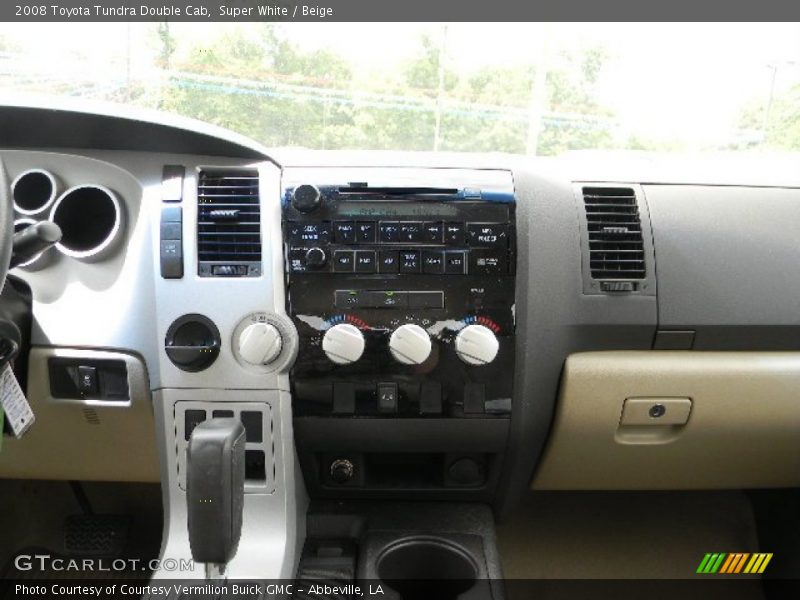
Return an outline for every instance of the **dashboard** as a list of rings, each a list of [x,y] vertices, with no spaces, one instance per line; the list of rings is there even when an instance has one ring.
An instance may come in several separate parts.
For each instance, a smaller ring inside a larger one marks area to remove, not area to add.
[[[194,425],[220,411],[239,415],[247,425],[247,494],[274,507],[298,484],[313,498],[428,498],[486,502],[507,512],[527,489],[627,489],[791,486],[800,484],[800,450],[792,401],[800,349],[795,239],[800,231],[800,181],[779,161],[654,162],[649,159],[536,159],[495,155],[273,151],[212,127],[172,118],[5,105],[0,118],[10,125],[0,155],[12,191],[17,231],[39,220],[53,220],[64,232],[58,245],[11,271],[15,301],[30,304],[33,319],[28,363],[18,365],[38,422],[24,438],[7,442],[0,457],[0,477],[168,482],[165,501],[178,512],[186,442]]]

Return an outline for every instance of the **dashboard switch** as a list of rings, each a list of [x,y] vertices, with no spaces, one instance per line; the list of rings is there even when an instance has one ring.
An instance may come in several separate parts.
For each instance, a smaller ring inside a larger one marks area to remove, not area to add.
[[[487,224],[481,223],[469,223],[467,226],[467,234],[469,245],[476,247],[484,247],[507,248],[508,229],[506,224],[496,223],[491,223]]]
[[[442,391],[441,384],[437,382],[429,381],[422,383],[420,391],[419,410],[421,415],[440,415],[442,412]]]
[[[321,194],[319,189],[315,186],[311,184],[302,184],[293,190],[292,194],[291,203],[294,208],[300,212],[305,213],[310,213],[317,209],[321,203]]]
[[[448,245],[463,245],[465,242],[465,231],[463,223],[455,222],[447,222],[444,227],[444,233],[445,243]]]
[[[333,385],[333,414],[340,415],[353,415],[355,412],[355,384],[348,382],[335,382]]]
[[[423,241],[423,226],[421,222],[400,222],[399,227],[399,241],[405,243],[411,242],[412,243],[417,243]]]
[[[339,272],[353,272],[354,268],[354,251],[336,251],[334,254],[334,271]]]
[[[444,308],[444,293],[440,291],[423,291],[419,292],[408,292],[408,309],[440,309]]]
[[[457,334],[455,341],[455,350],[460,359],[467,364],[477,366],[489,364],[495,359],[499,350],[499,343],[497,338],[493,332],[488,328],[482,325],[473,324],[465,327]]]
[[[376,255],[375,251],[367,250],[369,251],[357,251],[355,261],[355,271],[359,273],[376,273]]]
[[[439,251],[425,251],[423,254],[423,258],[422,262],[423,266],[423,272],[427,274],[442,274],[444,270],[443,252]]]
[[[398,387],[396,383],[379,383],[377,386],[377,404],[378,412],[382,414],[395,414],[398,410]]]
[[[432,345],[429,334],[421,327],[415,324],[404,324],[396,329],[392,334],[390,338],[389,345],[392,356],[399,362],[403,364],[412,365],[424,363],[430,355],[432,349]]]
[[[443,226],[441,222],[426,222],[424,225],[424,234],[425,242],[429,243],[440,244],[442,243],[443,235]]]
[[[404,251],[400,252],[399,269],[400,273],[420,273],[420,252],[415,250],[413,251]]]
[[[508,272],[506,251],[488,250],[473,250],[469,252],[470,260],[469,271],[470,275],[483,275],[504,274]]]
[[[309,268],[318,269],[324,266],[327,261],[327,256],[324,250],[318,247],[312,247],[306,251],[304,258],[305,258],[305,265]]]
[[[399,237],[399,224],[396,222],[381,222],[379,228],[380,242],[387,243],[394,243],[398,241]]]
[[[97,368],[90,366],[78,366],[78,387],[80,392],[84,394],[96,394],[98,391],[98,385]]]
[[[353,244],[355,241],[355,227],[353,222],[348,221],[346,222],[336,222],[334,226],[334,238],[336,243],[343,244]]]
[[[484,384],[476,383],[468,383],[464,386],[463,409],[464,414],[481,414],[485,413],[485,407],[486,393]]]
[[[322,341],[322,348],[328,358],[336,364],[341,365],[350,364],[359,360],[364,352],[365,344],[364,336],[358,328],[351,324],[347,323],[339,323],[326,331]]]
[[[356,238],[358,243],[375,243],[375,224],[371,222],[358,222],[356,226]]]
[[[398,252],[395,250],[381,250],[379,255],[378,270],[381,273],[385,273],[389,274],[398,272]]]
[[[447,252],[445,255],[445,274],[464,274],[466,270],[466,261],[464,252]]]
[[[247,326],[242,332],[238,340],[240,356],[247,362],[256,365],[265,365],[271,363],[280,355],[282,347],[282,338],[280,333],[274,325],[259,322]]]

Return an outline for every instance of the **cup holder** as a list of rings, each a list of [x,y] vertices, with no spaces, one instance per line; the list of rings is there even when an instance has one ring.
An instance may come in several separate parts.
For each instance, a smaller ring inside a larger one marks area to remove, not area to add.
[[[121,204],[115,194],[105,187],[98,185],[81,185],[67,190],[55,201],[49,218],[62,229],[62,239],[56,246],[59,251],[68,256],[87,261],[98,260],[110,252],[121,237],[123,216]]]
[[[475,586],[478,578],[478,569],[474,561],[466,552],[456,545],[443,540],[422,538],[403,539],[392,544],[381,553],[377,560],[377,574],[384,584],[396,591],[404,600],[454,600]]]

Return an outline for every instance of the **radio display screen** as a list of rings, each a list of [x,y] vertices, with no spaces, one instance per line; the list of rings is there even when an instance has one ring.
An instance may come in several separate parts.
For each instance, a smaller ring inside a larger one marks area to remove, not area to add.
[[[446,218],[455,217],[459,214],[458,207],[451,203],[438,202],[434,203],[375,202],[354,202],[340,204],[337,211],[339,216],[343,217],[366,218],[395,218],[418,217],[441,217]]]

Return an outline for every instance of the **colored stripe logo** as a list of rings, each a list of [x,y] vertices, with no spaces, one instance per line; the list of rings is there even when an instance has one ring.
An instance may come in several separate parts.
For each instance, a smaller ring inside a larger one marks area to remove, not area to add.
[[[696,573],[701,574],[760,574],[764,572],[767,566],[773,557],[773,553],[706,553],[697,569]]]

